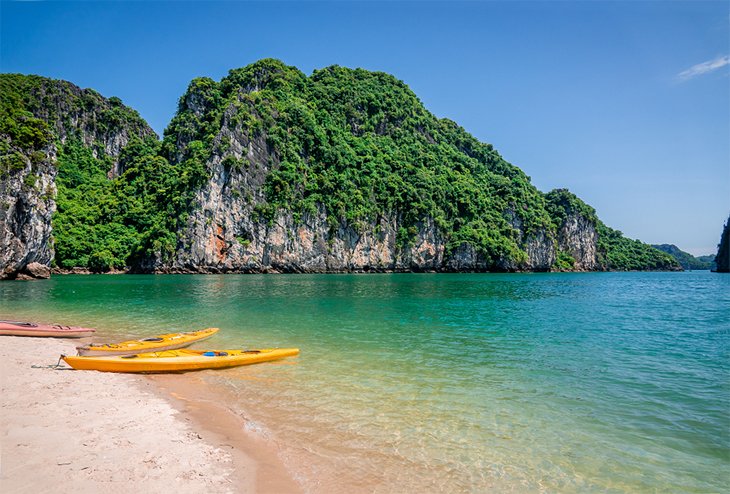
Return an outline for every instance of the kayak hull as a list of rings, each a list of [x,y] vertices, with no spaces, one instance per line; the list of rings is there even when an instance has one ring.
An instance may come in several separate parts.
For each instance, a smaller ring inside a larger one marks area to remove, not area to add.
[[[180,372],[208,369],[220,369],[271,361],[299,354],[299,349],[293,348],[283,349],[237,350],[191,350],[187,349],[145,353],[135,355],[104,357],[72,356],[63,356],[64,361],[73,368],[79,370],[95,370],[105,372],[138,373],[157,373]]]
[[[183,348],[192,344],[209,338],[216,334],[219,330],[218,328],[207,328],[203,330],[190,332],[172,333],[160,335],[153,338],[127,341],[119,343],[105,344],[92,344],[76,347],[77,351],[80,356],[110,356],[133,355],[143,353],[158,352]]]
[[[96,330],[91,328],[86,328],[70,326],[54,325],[49,325],[32,323],[8,321],[0,321],[0,335],[15,336],[46,337],[79,338],[92,336]]]

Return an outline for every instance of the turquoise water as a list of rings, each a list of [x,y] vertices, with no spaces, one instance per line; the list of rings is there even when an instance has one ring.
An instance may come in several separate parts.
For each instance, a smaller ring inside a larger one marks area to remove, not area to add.
[[[0,283],[0,317],[93,326],[105,337],[145,336],[172,329],[188,330],[217,326],[223,331],[204,345],[210,347],[300,347],[301,357],[273,363],[199,374],[212,386],[225,386],[231,409],[248,419],[251,430],[270,439],[291,472],[312,492],[728,492],[730,463],[730,276],[701,272],[675,273],[298,275],[156,276],[58,276],[46,281]]]

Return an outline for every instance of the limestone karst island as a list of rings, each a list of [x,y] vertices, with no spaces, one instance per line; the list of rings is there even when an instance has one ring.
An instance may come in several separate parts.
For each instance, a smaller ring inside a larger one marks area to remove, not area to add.
[[[311,76],[271,58],[232,71],[219,82],[206,78],[194,79],[180,99],[177,112],[160,139],[139,114],[116,97],[106,97],[68,82],[31,75],[0,74],[2,116],[0,128],[0,278],[45,277],[53,269],[62,272],[228,273],[241,272],[532,271],[680,270],[676,259],[603,224],[591,207],[564,188],[545,193],[535,188],[522,170],[506,161],[490,144],[479,142],[455,122],[432,115],[406,84],[385,73],[333,66],[314,71]]]

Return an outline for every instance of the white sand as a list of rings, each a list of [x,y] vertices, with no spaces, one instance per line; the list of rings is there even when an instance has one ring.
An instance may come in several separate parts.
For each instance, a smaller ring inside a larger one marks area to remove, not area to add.
[[[234,477],[234,462],[230,452],[205,442],[196,422],[183,419],[169,403],[153,392],[154,385],[148,377],[90,371],[58,370],[47,367],[56,363],[61,353],[73,355],[78,341],[44,338],[0,337],[0,490],[3,494],[40,492],[123,493],[135,491],[149,493],[238,493],[255,492],[255,464],[237,465],[239,470]]]

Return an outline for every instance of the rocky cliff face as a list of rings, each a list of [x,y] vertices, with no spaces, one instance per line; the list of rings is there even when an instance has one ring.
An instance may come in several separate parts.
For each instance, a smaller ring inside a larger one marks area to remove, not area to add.
[[[593,271],[600,268],[597,258],[598,245],[597,247],[598,236],[595,222],[579,213],[575,213],[567,216],[559,228],[558,233],[558,245],[559,249],[570,254],[575,261],[574,265],[574,269],[578,271]]]
[[[0,78],[0,88],[3,92],[2,111],[7,118],[0,127],[0,279],[42,275],[47,273],[54,255],[52,240],[51,220],[56,208],[55,204],[58,145],[74,138],[91,149],[94,155],[108,157],[111,165],[107,173],[111,177],[120,174],[118,157],[132,137],[156,136],[151,128],[132,110],[122,105],[118,98],[105,99],[93,90],[79,88],[71,83],[34,76],[2,74]],[[41,264],[45,269],[27,268],[33,263]]]
[[[395,215],[381,216],[376,223],[361,225],[358,229],[343,220],[332,226],[322,205],[313,213],[306,213],[296,219],[292,211],[280,210],[272,220],[262,219],[259,209],[266,204],[264,185],[272,167],[278,166],[278,156],[267,143],[265,133],[250,136],[246,130],[230,121],[231,112],[226,112],[221,130],[215,141],[228,143],[227,158],[215,155],[206,163],[211,178],[196,194],[194,208],[180,237],[179,247],[171,262],[156,261],[151,268],[159,272],[316,272],[439,270],[443,264],[445,244],[432,221],[420,224],[412,245],[398,246],[399,218]],[[233,169],[227,162],[244,164]]]
[[[7,169],[0,178],[0,279],[28,276],[34,277],[38,275],[47,278],[47,271],[28,270],[28,266],[36,264],[48,267],[53,257],[51,238],[51,218],[55,210],[54,196],[56,191],[54,182],[56,170],[52,163],[55,156],[55,146],[48,144],[39,149],[35,149],[28,153],[24,150],[11,147],[15,161],[12,170]],[[0,136],[9,145],[9,136]]]
[[[447,252],[446,241],[431,220],[420,224],[412,243],[402,247],[398,241],[399,222],[397,217],[383,217],[375,224],[365,224],[360,231],[342,221],[333,231],[324,210],[296,221],[291,213],[280,213],[272,223],[256,221],[255,206],[244,204],[230,195],[207,189],[198,198],[203,206],[192,215],[180,248],[172,264],[159,263],[152,268],[159,272],[296,272],[303,273],[336,272],[448,271],[458,272],[511,271],[550,271],[553,267],[557,252],[555,242],[548,232],[529,235],[523,243],[527,260],[519,264],[510,259],[501,259],[496,267],[468,243],[461,244],[451,252]],[[599,269],[596,259],[596,227],[579,217],[571,219],[560,231],[560,248],[570,253],[576,261],[574,270],[587,271]]]

